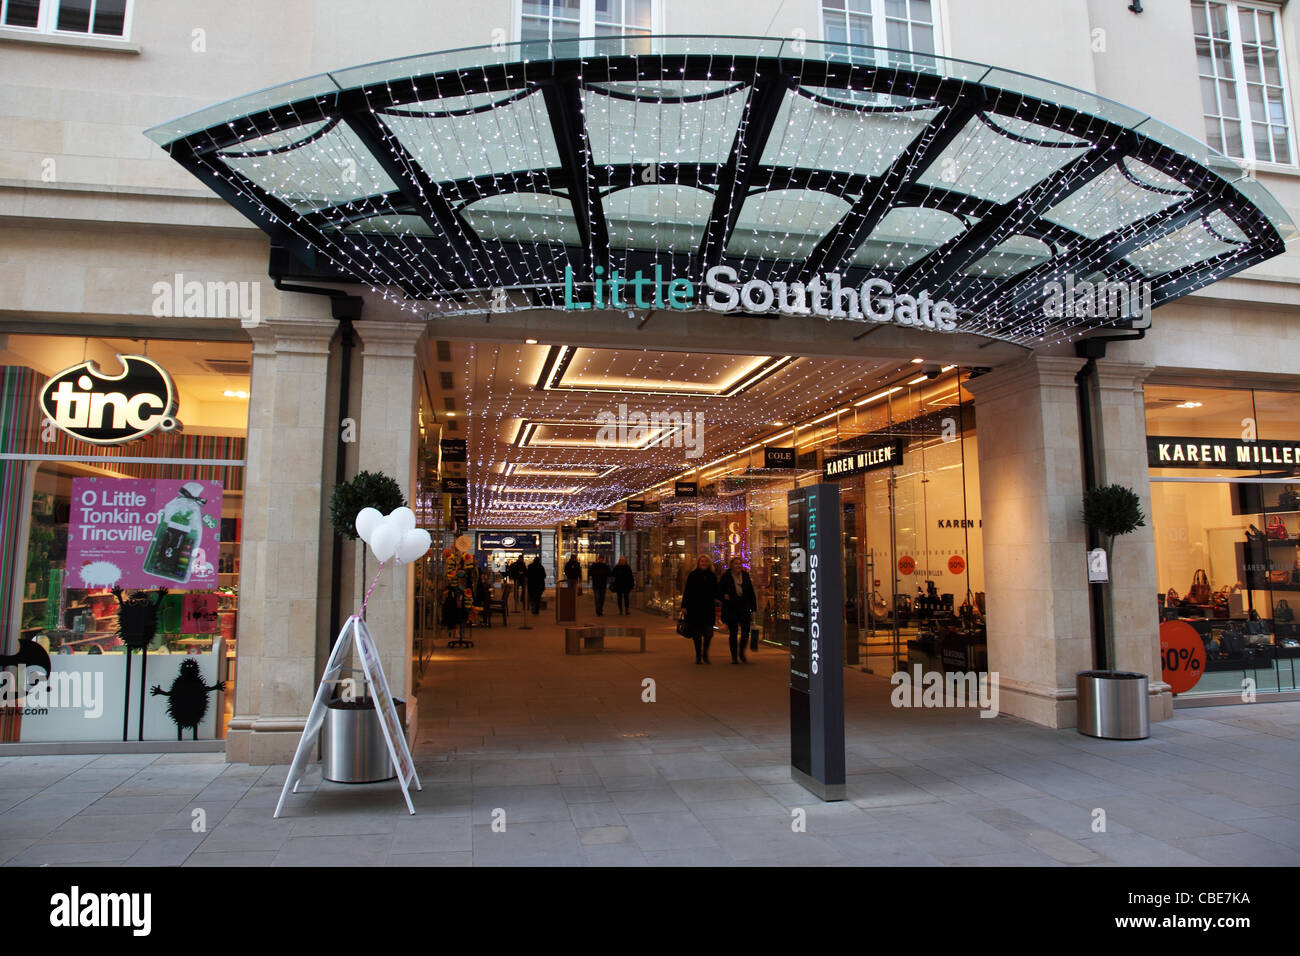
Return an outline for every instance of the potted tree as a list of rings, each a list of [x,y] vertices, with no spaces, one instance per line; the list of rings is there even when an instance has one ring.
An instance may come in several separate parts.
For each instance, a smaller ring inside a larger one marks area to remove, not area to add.
[[[1103,633],[1107,669],[1079,672],[1076,676],[1077,702],[1077,728],[1081,734],[1106,739],[1145,739],[1149,734],[1148,675],[1117,670],[1114,629],[1110,622],[1109,575],[1107,582],[1102,585],[1105,611],[1093,622]],[[1082,519],[1103,545],[1109,562],[1115,538],[1131,533],[1146,524],[1138,494],[1121,484],[1091,488],[1084,494]]]
[[[328,702],[321,741],[322,775],[328,781],[343,783],[367,783],[391,779],[396,772],[389,757],[373,698],[345,693],[336,695]],[[349,481],[336,485],[330,500],[330,522],[336,534],[354,542],[360,538],[356,525],[357,516],[363,509],[372,508],[385,515],[407,505],[397,481],[383,473],[361,471]],[[394,699],[400,721],[405,725],[405,701]],[[362,546],[362,588],[366,580],[366,546]]]

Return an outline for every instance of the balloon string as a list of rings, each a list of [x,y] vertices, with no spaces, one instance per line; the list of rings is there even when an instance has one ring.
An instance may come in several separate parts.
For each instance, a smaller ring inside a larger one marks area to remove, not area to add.
[[[360,616],[364,618],[368,602],[372,594],[387,563],[386,561],[380,563],[379,569],[368,589],[363,600],[360,611]]]

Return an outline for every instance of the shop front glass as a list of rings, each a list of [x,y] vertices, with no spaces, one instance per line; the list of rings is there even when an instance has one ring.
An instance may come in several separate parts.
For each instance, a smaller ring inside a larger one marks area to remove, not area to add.
[[[6,623],[2,740],[14,741],[213,739],[222,737],[233,710],[245,443],[248,412],[250,347],[243,343],[203,343],[12,335],[0,346],[0,393],[5,413],[0,426],[0,474],[4,487],[0,589]],[[175,410],[165,410],[163,398],[170,388]]]
[[[791,490],[821,481],[825,460],[894,442],[902,452],[891,465],[835,478],[841,493],[847,663],[888,671],[911,662],[942,669],[942,649],[948,645],[950,666],[960,657],[971,670],[986,667],[982,538],[974,413],[963,372],[951,367],[936,377],[923,376],[842,413],[794,429],[771,444],[795,447],[795,468],[766,468],[762,447],[698,473],[699,498],[677,499],[668,489],[657,499],[659,514],[642,516],[650,526],[650,607],[675,615],[685,580],[701,552],[710,555],[719,573],[731,556],[740,554],[753,579],[758,604],[754,623],[766,643],[788,643],[788,495]]]
[[[1295,691],[1300,632],[1294,608],[1300,603],[1300,392],[1210,388],[1162,384],[1146,386],[1145,399],[1157,574],[1164,676],[1182,697]],[[1196,632],[1190,646],[1178,636]]]

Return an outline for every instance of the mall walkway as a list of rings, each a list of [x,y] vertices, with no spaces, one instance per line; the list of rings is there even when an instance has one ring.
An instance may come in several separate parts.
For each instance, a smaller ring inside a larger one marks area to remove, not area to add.
[[[885,678],[847,670],[849,801],[824,805],[789,780],[785,652],[763,646],[749,665],[731,666],[724,634],[714,641],[711,666],[695,666],[690,645],[663,619],[639,611],[621,621],[648,627],[648,653],[614,649],[602,654],[565,656],[561,630],[545,615],[531,631],[509,626],[477,631],[474,649],[439,649],[425,672],[414,751],[424,790],[413,795],[418,814],[409,817],[394,783],[358,787],[321,783],[316,769],[277,822],[271,816],[286,769],[226,765],[219,754],[0,757],[0,860],[6,864],[209,865],[672,865],[676,864],[951,865],[1300,865],[1300,703],[1280,703],[1180,711],[1143,742],[1101,742],[1003,717],[982,720],[974,710],[895,710]],[[207,832],[191,832],[195,808],[205,811]],[[799,808],[806,810],[806,832],[791,828]],[[644,680],[654,680],[655,701],[642,701]],[[1092,829],[1098,810],[1105,813],[1106,832]]]

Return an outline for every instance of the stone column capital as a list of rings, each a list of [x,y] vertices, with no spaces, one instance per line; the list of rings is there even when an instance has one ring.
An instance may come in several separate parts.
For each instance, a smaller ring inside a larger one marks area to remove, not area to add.
[[[417,345],[427,332],[427,323],[422,320],[403,321],[399,320],[362,320],[355,323],[354,330],[362,343],[362,354],[367,356],[414,357]]]
[[[332,317],[278,316],[273,318],[265,318],[245,330],[253,342],[255,354],[267,355],[273,353],[328,354],[331,342],[339,325]]]
[[[1069,356],[1055,356],[1032,354],[1019,361],[999,367],[990,372],[967,381],[964,386],[975,398],[977,407],[982,403],[994,401],[1014,393],[1033,389],[1054,388],[1075,388],[1075,376],[1085,363],[1085,359]]]
[[[1113,359],[1098,359],[1096,364],[1099,388],[1103,390],[1122,390],[1141,391],[1144,387],[1145,382],[1154,371],[1154,365],[1150,363]]]

